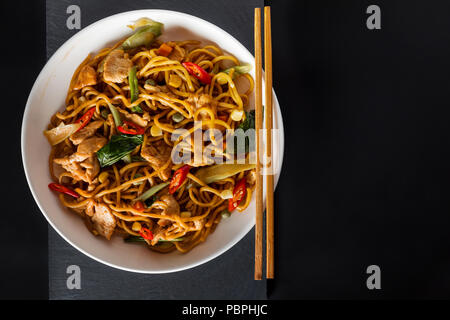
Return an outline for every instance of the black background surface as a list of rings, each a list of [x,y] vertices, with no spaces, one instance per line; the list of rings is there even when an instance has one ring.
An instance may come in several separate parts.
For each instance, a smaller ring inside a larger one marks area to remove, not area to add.
[[[22,165],[20,142],[22,117],[28,95],[34,82],[45,62],[45,1],[0,1],[0,11],[2,16],[1,41],[2,72],[1,83],[3,100],[1,105],[2,119],[3,147],[1,151],[2,180],[0,184],[2,199],[2,218],[0,224],[0,251],[2,255],[0,259],[0,298],[9,299],[39,298],[46,299],[48,295],[48,270],[47,223],[43,215],[35,214],[40,211],[35,203],[27,184]]]
[[[277,225],[277,276],[272,298],[450,298],[449,134],[450,34],[449,4],[445,1],[299,1],[294,2],[273,1],[274,85],[282,107],[286,131],[286,155],[276,199]],[[371,4],[379,4],[382,12],[382,29],[373,31],[366,28],[366,7]],[[369,291],[366,287],[366,267],[372,264],[380,265],[381,273],[381,291]]]
[[[268,297],[278,299],[307,298],[450,298],[450,266],[449,145],[450,61],[450,4],[445,1],[305,1],[272,1],[274,64],[274,86],[283,112],[286,141],[283,169],[276,193],[276,281]],[[20,157],[20,128],[23,111],[29,91],[45,60],[45,1],[2,1],[2,79],[3,152],[2,214],[6,216],[0,222],[1,273],[0,278],[0,298],[47,298],[47,224],[42,216],[34,214],[37,209],[26,184]],[[366,7],[371,4],[380,5],[382,12],[382,30],[366,29]],[[366,268],[373,263],[381,267],[381,290],[369,291],[366,287]]]

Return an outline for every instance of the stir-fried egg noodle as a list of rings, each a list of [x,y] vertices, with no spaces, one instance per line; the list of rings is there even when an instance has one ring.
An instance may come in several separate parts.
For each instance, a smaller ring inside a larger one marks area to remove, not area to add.
[[[191,40],[162,42],[159,37],[163,25],[144,18],[131,27],[135,30],[130,37],[87,57],[74,72],[67,94],[64,110],[53,115],[45,133],[52,147],[49,159],[49,167],[53,181],[51,189],[56,190],[62,204],[80,215],[91,232],[108,240],[115,236],[122,236],[127,242],[138,242],[160,252],[180,251],[186,252],[207,239],[221,221],[237,211],[243,211],[249,204],[255,182],[254,164],[247,160],[243,165],[224,162],[237,157],[236,151],[227,147],[227,137],[249,120],[249,102],[253,89],[253,78],[246,72],[239,72],[242,63],[218,46]],[[204,136],[200,145],[192,138],[196,132]],[[193,158],[196,150],[212,157]],[[181,153],[193,156],[178,162]],[[251,152],[245,149],[243,157],[248,160]],[[244,90],[239,90],[237,82],[245,83]],[[224,160],[223,164],[217,164],[214,159]]]

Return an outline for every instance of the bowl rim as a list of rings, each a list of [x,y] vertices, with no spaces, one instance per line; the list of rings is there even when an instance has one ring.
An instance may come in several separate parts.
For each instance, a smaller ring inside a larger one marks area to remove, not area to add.
[[[230,249],[245,237],[254,226],[255,222],[251,223],[245,228],[231,241],[226,245],[198,260],[180,267],[174,267],[157,270],[136,269],[123,266],[103,260],[88,252],[77,245],[56,226],[47,214],[31,183],[30,175],[26,160],[28,156],[25,146],[25,139],[31,106],[32,99],[39,83],[42,81],[44,76],[58,53],[64,50],[69,46],[71,42],[82,36],[82,33],[87,32],[97,25],[124,15],[137,14],[148,15],[154,13],[158,13],[183,16],[188,19],[209,25],[210,27],[218,29],[229,37],[235,44],[241,48],[254,58],[250,51],[233,36],[222,28],[206,20],[187,13],[177,11],[161,9],[142,9],[123,12],[108,16],[94,22],[83,28],[64,42],[49,58],[39,73],[31,89],[28,97],[23,115],[21,127],[21,150],[22,162],[28,186],[36,203],[40,209],[41,213],[56,232],[69,244],[77,250],[95,261],[116,269],[122,270],[135,273],[148,274],[161,274],[177,272],[194,268],[218,257]],[[279,171],[275,176],[275,180],[274,191],[278,183],[283,164],[285,142],[284,135],[284,125],[281,111],[274,89],[273,92],[273,102],[278,104],[279,113],[276,111],[281,125],[279,134],[280,142],[279,148],[280,152],[279,159]]]

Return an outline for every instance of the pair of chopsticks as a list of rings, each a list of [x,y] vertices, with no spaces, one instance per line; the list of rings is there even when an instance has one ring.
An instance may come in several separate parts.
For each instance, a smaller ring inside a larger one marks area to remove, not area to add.
[[[262,146],[261,132],[263,120],[262,91],[262,60],[261,27],[261,8],[255,8],[255,77],[255,114],[256,144],[257,161],[256,168],[256,216],[255,239],[255,280],[262,280],[263,241],[263,177],[261,156]],[[265,155],[268,159],[272,159],[272,58],[271,25],[270,6],[264,6],[264,51],[265,62],[264,66],[265,72],[265,106],[264,111],[266,144]],[[274,279],[274,223],[273,200],[273,173],[266,170],[265,174],[266,182],[266,279]],[[271,166],[271,163],[266,163],[266,166]]]

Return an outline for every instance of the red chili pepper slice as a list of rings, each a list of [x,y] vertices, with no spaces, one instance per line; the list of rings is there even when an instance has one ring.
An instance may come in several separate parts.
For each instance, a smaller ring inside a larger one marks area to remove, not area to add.
[[[54,183],[50,183],[48,186],[51,190],[66,194],[71,196],[75,198],[79,198],[79,194],[72,190],[60,184]]]
[[[204,84],[210,84],[212,79],[210,75],[203,68],[196,64],[191,62],[183,62],[182,65],[186,68],[189,73],[199,80]]]
[[[233,192],[233,198],[229,199],[228,210],[230,212],[234,211],[241,202],[242,202],[245,197],[247,192],[246,187],[246,180],[247,179],[243,178],[235,185]]]
[[[139,233],[143,238],[148,240],[152,240],[153,238],[154,237],[152,232],[148,228],[144,228],[144,227],[140,229]]]
[[[169,193],[171,194],[175,193],[178,188],[180,187],[185,180],[190,169],[190,165],[184,165],[175,172],[171,180],[169,187]]]
[[[79,118],[76,122],[77,123],[81,123],[81,125],[79,129],[74,132],[76,132],[80,131],[83,128],[89,123],[93,116],[95,112],[96,107],[92,107]]]
[[[133,206],[133,208],[137,210],[138,211],[144,211],[145,209],[145,207],[143,203],[141,202],[143,201],[137,201]]]
[[[117,127],[118,131],[124,134],[136,135],[140,135],[145,133],[145,128],[143,128],[130,121],[124,120],[122,125]]]

